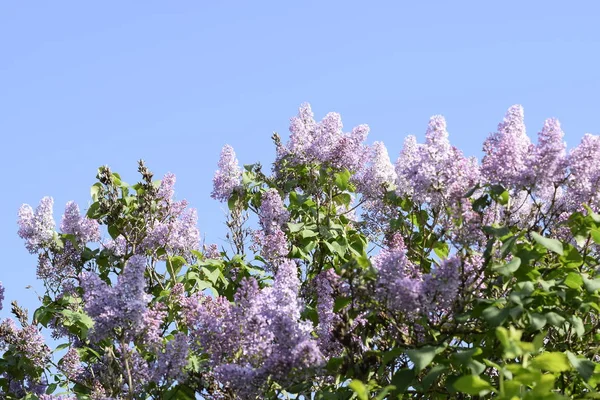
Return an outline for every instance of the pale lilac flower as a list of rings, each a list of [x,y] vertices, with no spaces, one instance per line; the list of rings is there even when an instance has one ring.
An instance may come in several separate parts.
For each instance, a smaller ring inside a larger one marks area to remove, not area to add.
[[[290,260],[283,260],[277,265],[273,286],[259,290],[256,280],[252,278],[244,280],[235,295],[235,304],[231,306],[226,299],[219,297],[215,299],[202,294],[196,295],[185,300],[183,309],[184,319],[190,330],[190,336],[198,341],[192,343],[192,347],[200,347],[205,353],[209,354],[217,376],[225,386],[235,391],[237,395],[246,398],[251,387],[254,393],[270,378],[280,383],[292,381],[306,371],[322,364],[323,357],[311,335],[312,323],[299,320],[304,307],[298,295],[300,283],[296,263]]]
[[[212,243],[214,244],[204,245],[203,246],[203,254],[205,259],[219,259],[221,256],[220,252],[217,245],[217,244]]]
[[[315,122],[313,113],[309,104],[305,103],[300,106],[298,115],[290,120],[290,138],[288,144],[278,147],[276,166],[284,156],[293,164],[324,163],[339,169],[346,169],[350,171],[358,171],[366,161],[367,155],[367,149],[364,142],[368,133],[368,126],[360,125],[353,129],[351,133],[344,133],[340,115],[336,113],[329,113],[319,123]]]
[[[178,333],[166,344],[165,351],[158,353],[158,356],[153,376],[153,380],[158,382],[162,380],[169,382],[185,378],[185,374],[184,369],[187,365],[187,357],[189,349],[187,338],[184,334]]]
[[[53,238],[55,233],[55,224],[52,213],[53,211],[53,199],[50,197],[43,197],[34,213],[33,209],[27,204],[22,205],[19,211],[19,218],[18,222],[19,228],[18,233],[19,237],[26,240],[26,247],[30,253],[35,253],[40,249],[49,245]]]
[[[324,355],[328,357],[337,355],[342,349],[342,345],[334,338],[333,331],[336,325],[340,323],[340,318],[334,312],[334,307],[336,292],[341,283],[339,277],[332,268],[320,273],[313,281],[317,294],[317,304],[318,324],[316,330],[319,347]]]
[[[149,296],[144,290],[146,283],[144,275],[146,261],[143,256],[135,255],[129,259],[123,271],[119,276],[117,285],[113,287],[109,286],[96,275],[91,273],[83,273],[80,278],[80,284],[84,291],[83,299],[85,312],[95,321],[91,334],[96,340],[101,340],[112,335],[115,329],[120,329],[132,338],[144,331],[144,317],[146,313]]]
[[[526,175],[528,163],[532,145],[526,134],[523,109],[520,105],[514,105],[508,109],[503,122],[498,125],[498,132],[491,134],[484,143],[483,150],[486,154],[482,161],[482,173],[487,182],[494,184],[501,184],[508,188],[520,188],[526,184]]]
[[[396,181],[398,195],[410,195],[414,200],[420,203],[427,203],[430,207],[437,209],[454,203],[479,181],[479,170],[476,159],[466,159],[461,152],[450,144],[445,119],[441,116],[434,116],[430,119],[426,135],[426,143],[419,145],[414,137],[408,137],[396,164],[396,170],[398,177]]]
[[[356,179],[357,181],[358,190],[367,198],[371,200],[378,200],[385,193],[387,186],[394,184],[396,177],[396,173],[389,157],[388,152],[385,146],[382,142],[376,142],[372,145],[370,160],[369,164]]]
[[[289,220],[289,213],[285,207],[283,202],[277,190],[275,189],[270,189],[263,194],[258,214],[259,218],[259,222],[264,231],[267,235],[272,233],[276,228],[280,228]]]
[[[227,201],[232,194],[240,185],[242,172],[240,168],[233,148],[229,145],[225,145],[222,150],[218,165],[218,169],[215,174],[213,180],[213,189],[211,197],[222,202]]]
[[[569,167],[570,171],[569,188],[569,196],[578,209],[585,203],[597,208],[600,203],[600,192],[598,188],[600,185],[600,154],[600,136],[586,134],[579,145],[570,152],[569,157]]]
[[[83,366],[82,368],[81,361],[77,349],[71,346],[65,355],[64,355],[59,364],[59,368],[65,375],[68,379],[72,380],[76,380],[83,371]]]
[[[559,185],[563,183],[566,178],[568,162],[566,154],[566,144],[563,139],[564,135],[558,120],[552,118],[545,121],[543,129],[538,134],[538,142],[532,152],[532,156],[528,160],[527,169],[530,176],[530,184],[534,189],[536,193],[543,201],[551,201],[555,193],[555,188]]]
[[[378,273],[378,277],[376,285],[375,295],[388,306],[391,310],[403,312],[409,314],[419,313],[423,309],[422,298],[423,275],[416,266],[406,257],[406,248],[400,235],[396,234],[390,244],[389,248],[383,250],[371,260],[373,265]]]
[[[424,277],[423,292],[426,303],[426,307],[433,312],[438,311],[445,311],[450,309],[456,300],[461,279],[460,269],[461,263],[461,259],[455,256],[444,260],[439,266],[432,268],[432,271]]]
[[[99,225],[97,221],[80,215],[80,211],[78,206],[75,202],[71,201],[66,204],[65,212],[62,218],[61,225],[61,232],[67,234],[73,235],[82,246],[89,242],[100,241],[100,234]]]
[[[2,310],[3,306],[3,302],[5,298],[5,290],[3,284],[2,286],[2,282],[0,282],[0,310]]]

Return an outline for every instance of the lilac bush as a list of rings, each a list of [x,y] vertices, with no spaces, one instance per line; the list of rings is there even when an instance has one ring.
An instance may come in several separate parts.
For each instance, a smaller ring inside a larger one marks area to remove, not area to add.
[[[18,231],[27,251],[37,256],[37,273],[46,290],[32,317],[16,303],[12,303],[13,317],[0,322],[0,398],[71,399],[215,399],[522,398],[574,398],[586,394],[597,397],[600,383],[595,331],[600,320],[600,279],[597,275],[600,243],[599,137],[586,134],[580,144],[568,152],[558,119],[546,119],[535,144],[527,137],[522,106],[511,106],[497,129],[484,142],[482,163],[451,145],[446,119],[438,115],[430,118],[422,144],[410,135],[395,156],[382,142],[367,143],[369,128],[363,124],[345,132],[340,114],[330,112],[318,123],[309,104],[303,104],[290,122],[290,138],[285,142],[275,133],[276,158],[269,174],[259,164],[240,166],[232,146],[224,146],[213,181],[212,198],[228,205],[227,239],[232,246],[201,243],[196,210],[175,196],[176,175],[168,173],[159,182],[141,160],[138,167],[140,182],[130,186],[107,167],[100,167],[92,192],[92,203],[83,216],[77,203],[68,202],[58,228],[53,217],[53,199],[45,196],[36,209],[24,204],[18,211]],[[44,343],[43,328],[62,343],[55,353]],[[0,310],[5,289],[0,283]]]

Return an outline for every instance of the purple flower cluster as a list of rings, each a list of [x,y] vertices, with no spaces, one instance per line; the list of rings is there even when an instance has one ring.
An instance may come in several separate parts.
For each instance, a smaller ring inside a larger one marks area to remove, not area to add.
[[[49,348],[45,343],[44,339],[35,325],[27,325],[19,330],[12,319],[5,319],[0,324],[0,349],[12,347],[36,368],[43,368],[49,359],[51,352]]]
[[[289,215],[279,194],[276,189],[271,189],[263,194],[260,208],[258,214],[260,223],[262,230],[255,232],[253,238],[255,243],[259,248],[262,256],[269,261],[274,261],[287,255],[289,251],[288,243],[285,234],[282,229],[283,225],[288,221]]]
[[[482,174],[486,181],[493,184],[500,184],[506,187],[518,187],[526,183],[522,180],[527,176],[527,162],[528,156],[532,148],[531,142],[526,133],[523,108],[519,105],[514,105],[508,109],[503,122],[498,125],[498,131],[489,136],[484,143],[483,149],[486,154],[482,161]]]
[[[27,204],[22,205],[18,213],[19,218],[18,221],[19,228],[18,235],[26,241],[26,248],[31,253],[36,253],[41,249],[49,245],[53,238],[55,233],[55,222],[53,218],[53,199],[50,197],[44,197],[34,212],[31,206]]]
[[[213,190],[211,194],[212,198],[223,202],[227,201],[234,191],[240,185],[242,172],[240,168],[233,148],[229,145],[225,145],[222,150],[218,164],[218,169],[215,174],[213,180]]]
[[[156,221],[149,230],[146,237],[141,245],[140,250],[146,251],[153,253],[160,249],[165,249],[170,254],[188,256],[191,250],[198,250],[200,241],[200,233],[197,227],[197,212],[194,208],[189,208],[176,215],[171,215],[163,221]]]
[[[91,273],[83,273],[80,278],[80,284],[84,291],[83,299],[85,304],[84,308],[86,313],[95,321],[91,334],[95,340],[101,340],[107,337],[113,337],[117,332],[131,340],[143,331],[143,322],[150,296],[144,290],[146,284],[144,274],[146,266],[146,261],[144,257],[136,255],[130,258],[118,279],[117,285],[113,287],[108,285],[95,274]]]
[[[334,328],[340,321],[339,316],[334,313],[334,306],[336,294],[342,281],[332,268],[320,273],[313,281],[317,292],[317,312],[319,321],[316,330],[319,347],[324,355],[328,357],[338,355],[342,348],[341,344],[336,340],[333,334]]]
[[[376,295],[381,301],[386,302],[388,309],[403,313],[409,318],[419,314],[423,314],[443,312],[450,310],[456,300],[461,282],[461,260],[457,257],[452,257],[442,261],[440,265],[433,268],[430,273],[424,274],[406,257],[406,248],[399,234],[396,234],[388,247],[372,258],[372,263],[378,272],[378,278],[376,286]]]
[[[387,189],[387,188],[395,183],[397,176],[389,157],[388,152],[385,146],[382,142],[375,142],[371,148],[369,154],[369,163],[356,177],[358,191],[363,194],[363,196],[372,201],[376,201],[376,199],[380,199]]]
[[[5,292],[4,285],[3,287],[1,280],[0,282],[0,310],[2,310],[3,306],[3,302],[5,298]]]
[[[426,135],[426,143],[418,145],[416,139],[411,136],[406,139],[403,149],[396,163],[397,183],[397,191],[399,195],[410,195],[418,202],[429,204],[433,209],[452,204],[479,181],[479,169],[475,159],[468,159],[456,148],[450,145],[445,119],[441,116],[435,116],[430,119]]]
[[[83,371],[83,369],[79,355],[78,350],[74,347],[70,347],[59,363],[59,368],[65,375],[68,379],[72,380],[76,380]]]
[[[314,115],[309,104],[305,103],[300,106],[298,115],[290,120],[290,139],[288,143],[278,149],[278,160],[286,155],[293,164],[303,164],[317,162],[329,164],[336,168],[352,171],[358,171],[365,162],[367,155],[367,149],[364,143],[370,129],[365,125],[356,126],[350,133],[344,133],[340,115],[336,113],[328,113],[319,124],[314,119]]]
[[[89,242],[96,242],[100,240],[100,234],[99,225],[97,221],[80,215],[79,207],[75,202],[71,201],[66,204],[65,212],[62,218],[61,225],[61,232],[67,234],[73,235],[79,244],[84,245]]]
[[[235,391],[241,398],[248,398],[258,393],[264,383],[270,378],[282,384],[286,384],[302,375],[302,373],[321,364],[323,358],[316,341],[311,337],[312,323],[299,320],[303,305],[297,294],[300,285],[296,263],[290,260],[284,260],[278,266],[272,287],[259,289],[256,280],[252,278],[245,280],[235,296],[235,304],[231,304],[225,299],[221,297],[214,298],[201,294],[184,299],[184,318],[190,329],[190,336],[198,340],[191,346],[209,355],[216,375],[221,383]]]

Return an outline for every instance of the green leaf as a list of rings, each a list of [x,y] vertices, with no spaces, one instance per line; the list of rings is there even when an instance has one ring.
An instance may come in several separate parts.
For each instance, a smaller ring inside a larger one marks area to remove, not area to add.
[[[441,259],[446,259],[449,253],[449,248],[448,244],[444,242],[436,241],[433,246],[434,251],[437,256]]]
[[[344,170],[335,174],[335,183],[338,188],[343,191],[347,189],[348,188],[348,184],[351,176],[350,172],[348,170],[344,169]]]
[[[369,397],[369,393],[366,387],[360,380],[354,379],[348,385],[351,390],[353,390],[359,400],[369,400],[368,397]]]
[[[539,234],[535,232],[531,232],[531,236],[536,242],[544,247],[549,250],[559,255],[563,255],[563,244],[558,240],[544,237]]]
[[[290,232],[298,232],[303,228],[305,224],[303,223],[287,223]]]
[[[529,315],[530,321],[530,325],[533,329],[534,330],[540,330],[545,326],[547,322],[547,318],[543,315],[538,313],[532,313]]]
[[[454,382],[454,388],[461,392],[466,393],[472,395],[479,395],[483,391],[489,392],[494,390],[491,384],[487,381],[478,376],[468,375],[461,377]]]
[[[395,373],[391,380],[391,384],[395,386],[396,388],[394,392],[396,394],[400,394],[405,392],[411,385],[414,379],[414,374],[413,370],[409,369],[401,369]]]
[[[414,363],[415,371],[420,372],[430,364],[433,360],[440,348],[429,346],[425,346],[418,349],[407,350],[406,352],[411,361]]]
[[[303,238],[308,238],[318,236],[318,233],[312,230],[306,229],[305,229],[300,232],[300,236]]]
[[[477,355],[482,354],[482,349],[477,347],[478,348],[473,348],[468,350],[460,351],[457,352],[452,355],[452,357],[457,359],[460,363],[464,364],[471,360],[472,357]]]
[[[580,289],[584,283],[582,277],[579,273],[571,272],[570,272],[565,279],[564,282],[565,285],[572,289]]]
[[[349,297],[340,296],[335,299],[334,306],[334,312],[337,313],[351,303],[352,303],[352,299],[353,298]]]
[[[571,328],[573,332],[575,332],[576,336],[583,337],[585,333],[585,328],[582,319],[577,316],[573,316],[570,318]]]
[[[103,186],[100,182],[98,182],[91,186],[91,188],[90,193],[93,200],[95,203],[98,199],[98,195]]]
[[[549,312],[545,314],[545,315],[549,324],[556,327],[560,327],[564,324],[565,318],[558,314],[554,312]]]
[[[440,364],[433,367],[422,380],[423,389],[428,390],[430,386],[434,383],[439,376],[448,369],[448,367]]]
[[[584,276],[583,277],[583,283],[585,288],[588,292],[593,293],[598,290],[600,289],[600,279],[590,279]]]
[[[514,272],[518,270],[521,264],[521,259],[518,257],[513,257],[513,259],[509,262],[503,265],[493,267],[493,270],[500,274],[500,275],[507,276],[511,276]]]
[[[564,353],[558,352],[546,352],[539,355],[531,361],[531,365],[536,368],[537,368],[551,372],[561,372],[568,371],[570,368],[569,362],[567,357]]]
[[[569,351],[566,351],[567,358],[573,367],[577,370],[580,375],[586,382],[590,379],[594,372],[596,364],[588,359],[582,357],[578,357],[574,354]]]
[[[484,318],[492,327],[496,327],[501,325],[506,319],[510,314],[510,310],[507,308],[500,309],[495,306],[491,306],[483,310],[482,314]]]

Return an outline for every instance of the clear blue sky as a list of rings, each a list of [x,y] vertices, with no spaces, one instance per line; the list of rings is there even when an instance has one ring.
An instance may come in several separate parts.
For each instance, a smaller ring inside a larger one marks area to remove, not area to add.
[[[510,104],[523,103],[530,135],[535,136],[546,117],[559,117],[571,148],[585,132],[599,133],[600,87],[600,35],[597,25],[599,1],[422,1],[319,1],[204,1],[0,2],[0,165],[3,177],[0,205],[1,280],[7,288],[7,299],[18,299],[33,309],[35,294],[24,286],[35,283],[35,258],[27,253],[16,233],[16,212],[23,202],[35,205],[44,194],[54,196],[57,223],[68,200],[75,200],[85,208],[89,205],[89,189],[99,165],[108,164],[133,184],[137,179],[136,160],[143,157],[159,177],[170,170],[178,175],[177,194],[199,209],[199,227],[210,243],[224,237],[222,205],[210,199],[211,180],[222,144],[231,143],[243,164],[259,160],[268,165],[274,153],[269,137],[274,130],[286,135],[289,120],[301,102],[309,101],[319,118],[329,111],[341,112],[346,129],[363,122],[371,126],[370,142],[383,139],[395,160],[407,133],[422,138],[430,115],[443,114],[447,118],[452,142],[469,155],[480,155],[482,140],[495,129]],[[0,316],[8,316],[7,303]]]

